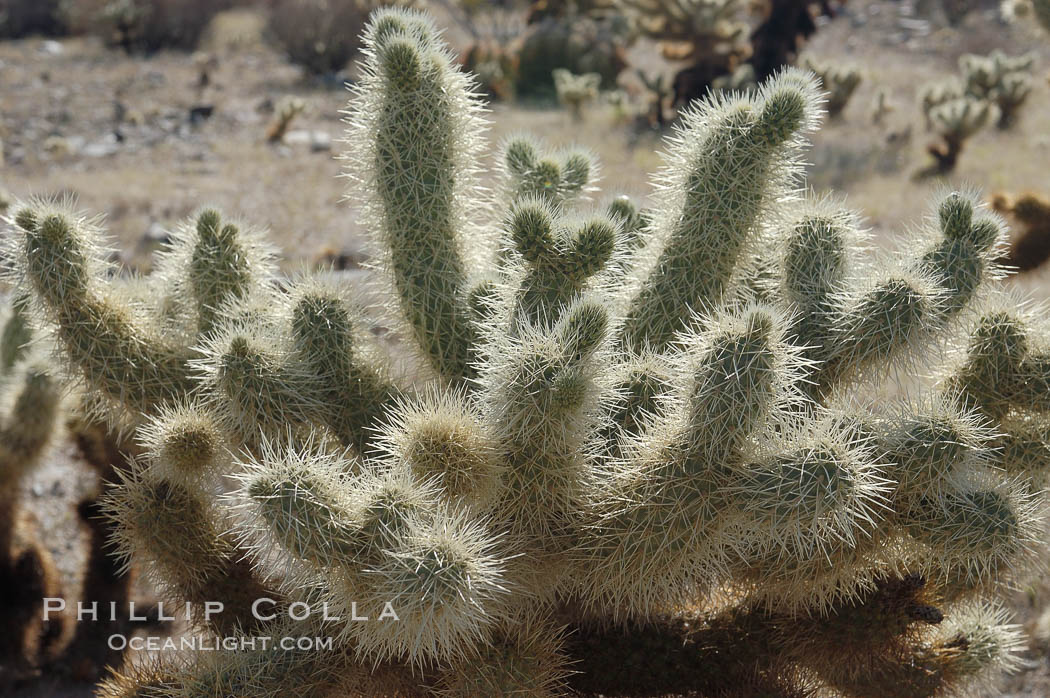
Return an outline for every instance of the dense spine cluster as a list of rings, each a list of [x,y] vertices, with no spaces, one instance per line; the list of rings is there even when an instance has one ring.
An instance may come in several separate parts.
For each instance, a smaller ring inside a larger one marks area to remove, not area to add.
[[[943,696],[956,694],[1013,665],[1018,636],[996,605],[996,593],[1022,581],[1043,548],[1043,485],[1050,452],[1050,336],[1032,314],[996,290],[1004,226],[967,194],[945,194],[912,246],[891,257],[868,252],[857,216],[836,201],[801,195],[800,160],[805,135],[818,125],[824,100],[813,75],[789,68],[750,94],[715,98],[689,111],[669,147],[651,211],[623,198],[590,202],[596,164],[585,152],[550,152],[525,137],[505,143],[499,192],[479,187],[481,106],[425,15],[403,10],[377,11],[366,32],[364,76],[348,108],[348,172],[362,198],[388,314],[424,370],[397,372],[368,331],[368,313],[334,274],[280,277],[262,236],[207,209],[175,236],[156,268],[163,298],[145,298],[133,281],[109,278],[97,225],[59,206],[32,200],[17,207],[10,222],[11,277],[33,323],[47,329],[67,371],[110,418],[136,432],[143,453],[106,498],[122,560],[143,567],[168,598],[224,601],[227,613],[195,622],[214,633],[329,634],[335,647],[314,656],[238,651],[134,666],[105,683],[104,696],[430,695],[447,697],[583,695]],[[337,621],[253,618],[250,602],[264,596],[280,609],[327,607]],[[915,381],[907,398],[902,376],[920,372],[937,378]]]

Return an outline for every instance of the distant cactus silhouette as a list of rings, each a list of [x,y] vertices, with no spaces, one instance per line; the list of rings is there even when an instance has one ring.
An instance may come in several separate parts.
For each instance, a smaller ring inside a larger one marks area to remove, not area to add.
[[[813,74],[786,68],[749,95],[715,97],[689,110],[669,146],[651,210],[619,198],[595,207],[588,201],[595,164],[583,153],[554,153],[523,137],[504,145],[502,177],[481,178],[481,107],[426,15],[401,9],[375,12],[365,33],[365,69],[349,106],[347,169],[369,230],[386,312],[416,362],[404,372],[389,364],[367,330],[366,315],[335,276],[281,277],[261,236],[206,209],[175,237],[158,265],[155,298],[109,278],[97,225],[57,204],[32,201],[16,205],[7,241],[13,283],[30,301],[33,322],[51,331],[67,375],[96,397],[99,414],[135,429],[145,453],[106,498],[121,557],[141,565],[169,599],[226,603],[222,617],[196,618],[200,633],[332,636],[335,646],[320,652],[206,652],[133,667],[104,683],[101,696],[361,696],[753,695],[954,696],[1014,666],[1020,635],[999,610],[997,594],[1029,575],[1045,542],[1041,509],[1050,435],[1050,356],[1038,316],[997,288],[1005,225],[967,194],[945,193],[913,246],[892,257],[868,253],[857,217],[835,201],[801,195],[802,147],[821,119],[823,98]],[[286,609],[327,603],[339,621],[253,618],[250,603],[261,596]],[[900,376],[929,375],[906,400]]]
[[[1004,0],[1001,4],[1002,13],[1008,21],[1018,24],[1026,24],[1050,35],[1050,0]]]
[[[806,56],[799,63],[800,67],[814,72],[820,81],[822,89],[828,93],[826,108],[830,117],[834,118],[840,116],[862,79],[860,72],[856,68],[832,65]]]
[[[27,524],[20,504],[23,481],[33,471],[52,439],[58,419],[60,397],[59,386],[39,351],[29,345],[32,335],[26,315],[28,300],[24,295],[16,295],[4,310],[0,332],[0,618],[5,630],[0,645],[0,688],[29,675],[48,659],[61,632],[61,618],[43,622],[39,613],[40,598],[59,595],[58,574],[50,553]]]
[[[960,65],[963,75],[964,90],[967,95],[993,103],[998,107],[999,117],[996,125],[1001,129],[1009,128],[1016,120],[1017,113],[1028,97],[1033,85],[1032,69],[1035,58],[1033,53],[1015,57],[1007,57],[1003,52],[996,50],[985,56],[966,54],[960,58]]]
[[[583,107],[597,98],[598,94],[598,89],[601,83],[601,76],[596,73],[589,73],[581,75],[576,75],[565,69],[560,68],[552,71],[555,87],[559,102],[568,107],[575,120],[583,120]]]

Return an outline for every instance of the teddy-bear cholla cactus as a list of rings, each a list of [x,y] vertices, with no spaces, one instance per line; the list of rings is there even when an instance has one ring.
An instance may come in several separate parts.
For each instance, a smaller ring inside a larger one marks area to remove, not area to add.
[[[1031,26],[1039,30],[1045,35],[1050,35],[1050,0],[1004,0],[1001,4],[1001,10],[1005,19],[1012,23]]]
[[[821,61],[807,56],[800,63],[801,67],[811,71],[818,77],[823,90],[827,92],[826,108],[829,116],[833,118],[838,117],[845,108],[861,81],[862,77],[860,71],[853,67],[847,66],[839,66],[826,61]]]
[[[963,76],[965,93],[977,99],[982,99],[998,106],[999,116],[997,126],[1001,129],[1007,128],[1016,121],[1017,112],[1026,100],[1033,87],[1032,70],[1035,56],[1031,53],[1010,58],[998,49],[985,56],[967,54],[959,58],[959,63]]]
[[[596,73],[589,73],[577,75],[563,68],[552,70],[552,75],[558,100],[568,108],[574,119],[578,121],[583,119],[583,107],[596,99],[601,82],[601,76]]]
[[[967,140],[997,118],[998,108],[991,102],[965,94],[957,83],[950,81],[943,84],[929,87],[923,92],[922,107],[928,127],[937,134],[942,141],[928,145],[927,150],[934,162],[926,169],[920,172],[920,176],[939,175],[950,172],[955,168]]]
[[[9,686],[11,682],[31,673],[52,655],[61,631],[58,620],[42,624],[38,610],[39,598],[58,594],[58,574],[48,551],[37,539],[36,527],[29,525],[20,505],[24,481],[40,461],[53,437],[59,414],[60,389],[39,348],[31,345],[32,333],[26,314],[28,298],[20,294],[6,300],[0,311],[0,587],[5,591],[0,603],[0,620],[5,626],[5,637],[0,643],[0,686]]]
[[[585,200],[593,164],[581,153],[550,154],[529,140],[507,143],[502,193],[490,198],[479,182],[480,106],[426,17],[390,9],[376,14],[367,29],[364,76],[351,102],[348,163],[379,255],[375,276],[418,367],[399,374],[376,351],[363,315],[336,277],[279,278],[261,236],[206,209],[176,237],[158,266],[159,301],[107,276],[96,225],[57,206],[29,201],[11,219],[12,278],[32,299],[35,322],[50,329],[71,376],[97,395],[99,410],[136,429],[146,454],[108,498],[122,554],[148,571],[171,598],[227,602],[213,630],[335,636],[333,651],[308,657],[245,651],[133,668],[105,684],[103,695],[407,695],[804,695],[821,689],[852,696],[946,696],[1010,666],[1017,635],[995,607],[994,592],[1024,576],[1042,542],[1039,509],[1046,458],[1050,358],[1040,325],[993,292],[1003,226],[966,195],[948,194],[914,246],[893,258],[865,256],[857,220],[836,202],[797,195],[803,137],[818,124],[822,100],[812,75],[787,69],[751,95],[716,99],[689,111],[669,150],[651,212],[618,198],[596,210]],[[342,619],[324,626],[252,619],[245,603],[258,596],[333,609]],[[943,357],[943,378],[904,399],[897,378]],[[877,408],[867,397],[897,397],[895,408]],[[503,200],[502,213],[486,217],[483,205]],[[227,474],[241,484],[216,496]],[[400,620],[377,618],[388,601]],[[356,606],[369,622],[349,621]]]

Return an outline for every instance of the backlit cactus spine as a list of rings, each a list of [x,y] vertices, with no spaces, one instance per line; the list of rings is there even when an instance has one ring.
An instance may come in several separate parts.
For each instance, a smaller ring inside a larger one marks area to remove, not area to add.
[[[802,138],[819,122],[822,99],[813,75],[787,69],[751,95],[718,98],[691,111],[669,148],[651,211],[620,198],[593,206],[587,196],[595,164],[581,153],[552,155],[525,138],[504,145],[502,190],[488,198],[478,186],[481,118],[467,78],[455,70],[432,24],[419,12],[378,11],[366,32],[365,77],[351,103],[347,166],[365,205],[389,311],[406,343],[432,370],[407,377],[388,368],[354,299],[336,277],[281,278],[259,236],[205,209],[173,242],[159,266],[166,296],[150,302],[130,282],[106,279],[97,227],[56,206],[32,202],[18,206],[11,222],[12,279],[56,337],[68,369],[119,419],[136,427],[146,454],[108,498],[122,555],[142,561],[169,596],[187,601],[217,595],[235,612],[209,624],[214,632],[316,633],[312,622],[253,621],[244,603],[263,594],[284,608],[327,605],[343,618],[326,626],[336,645],[318,661],[248,652],[162,664],[112,678],[102,695],[283,695],[434,695],[447,697],[593,695],[943,696],[956,694],[1010,666],[1018,636],[995,605],[997,591],[1023,579],[1043,543],[1040,509],[1048,455],[1049,376],[1042,327],[995,297],[1002,223],[964,194],[945,195],[914,245],[892,259],[866,254],[856,215],[834,202],[799,195]],[[901,373],[937,367],[943,380],[919,384],[921,397],[880,407],[871,396],[894,396]],[[372,620],[350,622],[355,606]]]

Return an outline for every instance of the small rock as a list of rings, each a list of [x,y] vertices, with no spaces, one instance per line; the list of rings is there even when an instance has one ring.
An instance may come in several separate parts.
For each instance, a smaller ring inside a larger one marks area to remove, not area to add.
[[[195,105],[189,109],[189,118],[190,124],[195,126],[201,124],[212,116],[215,108],[214,105]]]
[[[119,149],[119,144],[118,140],[114,134],[110,133],[101,140],[88,144],[83,148],[82,152],[85,157],[106,157],[116,153]]]
[[[43,54],[54,56],[61,55],[64,51],[62,44],[57,41],[51,40],[46,40],[40,45],[40,50]]]
[[[288,132],[284,138],[284,143],[291,145],[309,145],[310,149],[315,152],[327,151],[331,149],[331,137],[327,132],[311,130],[294,130]]]

